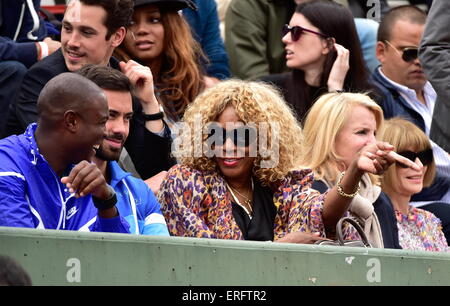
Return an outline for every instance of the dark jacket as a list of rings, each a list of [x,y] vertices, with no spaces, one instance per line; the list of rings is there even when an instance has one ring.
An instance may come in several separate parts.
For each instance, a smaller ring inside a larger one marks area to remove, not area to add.
[[[430,134],[430,138],[447,152],[450,152],[450,126],[449,122],[450,106],[450,33],[449,29],[450,25],[450,1],[446,0],[435,0],[430,10],[425,29],[420,46],[420,50],[419,54],[420,60],[430,82],[437,92],[437,98],[433,115]]]
[[[165,136],[161,137],[149,131],[145,128],[145,122],[142,117],[142,108],[138,99],[133,98],[133,110],[135,114],[130,125],[130,133],[126,142],[125,146],[138,172],[142,179],[146,179],[164,170],[168,170],[176,161],[170,157],[171,143],[171,135],[169,130],[166,126]],[[38,118],[37,111],[37,103],[38,97],[42,89],[49,80],[58,75],[65,72],[69,72],[65,63],[61,50],[59,50],[32,66],[27,73],[24,78],[18,98],[12,106],[8,121],[7,129],[8,135],[23,133],[29,123],[36,122]],[[119,70],[119,63],[115,58],[111,58],[110,63],[111,67]]]
[[[385,120],[394,117],[401,117],[415,124],[425,133],[425,123],[421,115],[414,110],[409,104],[400,94],[393,85],[386,81],[380,73],[378,68],[372,75],[372,82],[381,97],[378,102],[383,110]],[[425,188],[419,193],[414,195],[411,200],[414,201],[436,201],[441,200],[450,187],[450,178],[441,174],[437,173],[433,184],[429,187]]]
[[[0,0],[0,61],[7,60],[13,60],[18,61],[29,67],[37,61],[37,50],[35,42],[43,40],[47,35],[47,31],[42,18],[38,18],[38,26],[37,30],[31,33],[35,37],[32,39],[28,38],[28,33],[34,28],[34,23],[31,12],[38,13],[40,6],[40,0],[33,0],[33,7],[28,7],[25,0]],[[23,16],[22,23],[20,23],[21,18],[20,17],[23,10]],[[16,41],[14,38],[18,29],[19,29]]]
[[[378,102],[383,110],[385,120],[394,117],[401,117],[407,120],[412,122],[425,132],[425,123],[421,115],[414,110],[409,104],[400,94],[394,86],[384,79],[377,68],[372,75],[371,80],[381,98]]]

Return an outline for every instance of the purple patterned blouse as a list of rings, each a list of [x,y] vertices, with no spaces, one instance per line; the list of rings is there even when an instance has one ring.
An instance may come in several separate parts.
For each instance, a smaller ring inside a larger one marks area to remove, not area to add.
[[[161,186],[158,198],[171,235],[175,236],[229,239],[239,240],[243,239],[242,232],[233,218],[231,200],[227,195],[225,181],[217,172],[200,171],[183,165],[176,165],[168,171],[168,177]],[[274,222],[274,240],[280,239],[290,232],[298,231],[307,232],[319,232],[325,237],[324,226],[322,220],[323,202],[326,194],[321,194],[310,187],[313,181],[313,175],[310,170],[292,171],[276,188],[272,188],[274,194],[273,199],[276,210],[276,214]],[[357,234],[351,230],[345,230],[347,239],[355,239]]]
[[[399,242],[403,249],[411,250],[440,251],[449,252],[449,248],[445,237],[442,231],[441,221],[433,213],[411,206],[410,205],[408,215],[405,215],[396,210],[396,215],[398,228]]]

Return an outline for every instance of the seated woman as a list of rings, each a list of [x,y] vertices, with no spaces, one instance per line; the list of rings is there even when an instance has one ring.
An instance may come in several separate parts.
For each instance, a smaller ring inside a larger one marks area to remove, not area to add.
[[[169,170],[167,179],[163,182],[158,197],[171,234],[176,236],[287,242],[310,243],[326,236],[328,229],[334,229],[338,221],[345,213],[362,176],[365,172],[377,173],[383,170],[387,154],[394,148],[383,142],[366,146],[355,158],[338,184],[323,195],[311,188],[313,178],[311,170],[298,170],[298,156],[301,151],[302,131],[292,112],[278,93],[267,84],[234,80],[224,81],[200,94],[187,109],[180,129],[181,133],[174,141],[176,155],[180,162]],[[344,230],[348,239],[356,236],[356,232],[350,227]]]
[[[362,53],[360,44],[353,17],[349,9],[333,1],[318,0],[299,4],[288,25],[284,25],[282,41],[285,45],[286,55],[286,66],[293,70],[288,73],[272,75],[262,78],[263,81],[271,82],[282,89],[286,100],[295,110],[299,119],[303,121],[307,112],[319,96],[325,93],[338,90],[339,91],[363,92],[370,89],[367,72]]]
[[[410,203],[411,196],[421,191],[423,187],[429,186],[433,181],[435,173],[435,166],[430,142],[428,138],[417,126],[410,122],[399,118],[393,118],[386,121],[384,126],[379,135],[380,139],[387,141],[395,146],[398,153],[403,156],[415,161],[420,165],[420,169],[416,170],[405,167],[401,164],[394,164],[383,176],[381,182],[381,186],[383,190],[389,197],[395,210],[398,228],[399,242],[403,249],[415,250],[438,251],[449,251],[448,245],[446,239],[442,230],[441,221],[432,213],[422,209],[413,207]]]
[[[122,44],[116,49],[115,56],[122,61],[134,60],[150,68],[153,75],[156,92],[159,100],[162,104],[167,121],[170,126],[181,118],[187,105],[202,91],[204,85],[202,80],[203,76],[197,59],[202,57],[202,51],[192,36],[189,25],[177,11],[189,6],[189,0],[140,0],[134,2],[133,21]]]
[[[339,179],[341,173],[348,170],[355,157],[362,150],[367,146],[376,143],[376,133],[383,121],[383,113],[380,107],[366,95],[353,93],[329,93],[318,99],[309,112],[304,125],[304,137],[301,161],[302,165],[313,169],[315,181],[312,187],[323,192],[334,186]],[[393,209],[379,187],[375,185],[375,177],[365,174],[362,178],[359,191],[352,200],[349,209],[350,215],[356,218],[364,229],[367,236],[374,247],[401,248],[399,244],[395,218]],[[383,165],[385,170],[394,161],[388,158],[387,164]]]

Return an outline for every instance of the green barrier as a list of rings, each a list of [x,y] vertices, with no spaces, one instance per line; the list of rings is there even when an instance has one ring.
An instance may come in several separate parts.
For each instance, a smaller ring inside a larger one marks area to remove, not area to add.
[[[0,254],[14,257],[31,276],[34,285],[139,285],[252,286],[321,285],[450,285],[450,254],[427,252],[414,252],[397,250],[301,245],[264,242],[236,241],[173,237],[156,237],[103,233],[82,233],[78,232],[13,228],[0,227]]]

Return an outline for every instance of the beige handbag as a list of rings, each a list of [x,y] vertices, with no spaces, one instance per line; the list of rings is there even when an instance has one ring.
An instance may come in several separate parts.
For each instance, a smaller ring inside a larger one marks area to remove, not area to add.
[[[359,247],[372,248],[371,244],[370,244],[364,231],[358,223],[353,219],[349,217],[344,217],[339,220],[336,226],[336,230],[337,240],[333,241],[326,241],[328,240],[321,241],[317,241],[315,244],[321,245],[338,246]],[[343,240],[343,225],[344,221],[350,223],[357,231],[361,238],[361,240]]]

